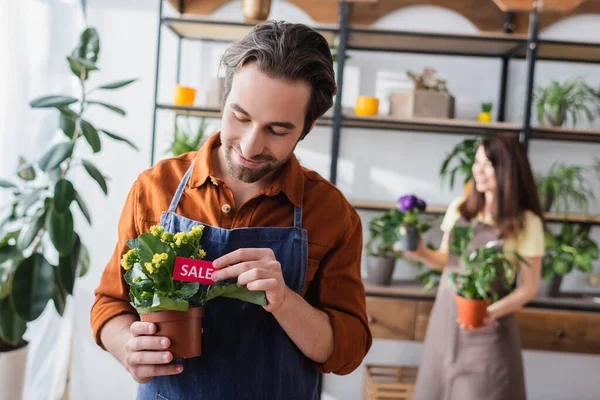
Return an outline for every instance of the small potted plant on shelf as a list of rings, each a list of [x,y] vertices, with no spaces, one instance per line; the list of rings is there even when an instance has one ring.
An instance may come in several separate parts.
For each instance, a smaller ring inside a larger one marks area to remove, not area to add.
[[[411,251],[416,251],[419,243],[420,232],[425,231],[430,228],[428,224],[422,217],[422,215],[426,209],[426,202],[412,194],[400,197],[397,203],[398,209],[404,214],[399,229],[400,241],[399,239],[396,243],[395,249],[402,251],[406,250]]]
[[[482,123],[487,123],[491,122],[492,118],[491,109],[492,111],[493,103],[491,102],[481,103],[481,111],[478,116],[478,121]]]
[[[584,174],[592,172],[593,168],[581,165],[567,165],[554,162],[549,171],[545,174],[537,174],[536,179],[536,184],[538,193],[542,202],[543,207],[546,212],[550,212],[553,208],[558,213],[568,214],[573,205],[577,207],[581,212],[587,213],[590,200],[595,198],[593,192],[589,189],[590,185]]]
[[[538,86],[534,93],[536,99],[537,117],[540,124],[557,127],[563,126],[569,116],[573,126],[577,125],[578,119],[583,113],[591,124],[600,111],[600,90],[597,90],[588,85],[581,79],[569,80],[563,83],[554,80],[546,87]]]
[[[414,84],[414,90],[407,92],[400,92],[392,93],[390,97],[390,116],[398,118],[437,118],[452,119],[455,115],[455,98],[449,93],[446,81],[435,77],[436,70],[432,68],[424,68],[423,73],[419,74],[407,71],[407,76],[413,80]]]
[[[563,276],[569,273],[574,269],[580,270],[586,273],[591,273],[593,270],[593,262],[599,259],[598,245],[590,236],[590,224],[572,224],[564,221],[560,232],[556,234],[548,231],[545,234],[545,253],[542,264],[542,283],[538,292],[538,296],[543,297],[554,297],[558,295]]]
[[[188,152],[197,151],[208,137],[207,130],[208,130],[205,117],[201,118],[200,124],[196,132],[193,132],[190,126],[189,115],[186,119],[186,126],[184,127],[177,123],[175,125],[175,131],[168,151],[175,157]]]
[[[465,139],[456,145],[443,161],[440,171],[440,176],[443,183],[444,180],[449,178],[449,187],[451,191],[454,187],[455,181],[457,175],[462,176],[465,197],[468,195],[472,187],[472,168],[475,161],[476,152],[481,142],[480,139]]]
[[[403,214],[397,209],[391,209],[371,219],[369,226],[369,238],[365,247],[367,254],[367,281],[372,284],[379,285],[390,285],[395,265],[397,259],[401,257],[401,253],[393,249],[394,244],[398,239],[398,230],[403,218]]]
[[[244,286],[238,287],[235,281],[225,281],[210,283],[213,269],[210,263],[199,261],[206,257],[206,253],[202,247],[201,242],[204,227],[198,224],[188,232],[169,233],[164,231],[164,227],[158,226],[151,227],[150,231],[128,241],[129,251],[123,255],[121,265],[127,271],[124,275],[125,280],[130,287],[129,291],[131,303],[144,322],[154,322],[157,326],[157,332],[169,338],[171,342],[170,350],[175,358],[190,358],[200,356],[202,347],[201,337],[204,308],[208,303],[218,297],[229,297],[263,306],[268,305],[264,291],[250,291]]]
[[[481,327],[489,305],[498,300],[500,291],[510,289],[516,275],[517,261],[528,264],[518,253],[508,253],[497,247],[495,241],[489,242],[485,245],[471,252],[467,251],[473,236],[473,227],[456,227],[454,231],[454,237],[450,247],[451,251],[458,255],[461,263],[465,266],[466,272],[461,274],[454,272],[449,275],[449,283],[456,291],[456,299],[459,322],[464,326],[475,327]]]

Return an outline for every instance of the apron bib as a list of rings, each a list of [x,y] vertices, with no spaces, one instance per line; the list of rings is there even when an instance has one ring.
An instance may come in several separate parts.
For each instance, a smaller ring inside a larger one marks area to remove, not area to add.
[[[272,315],[260,306],[235,299],[217,298],[207,304],[203,324],[203,334],[202,355],[196,358],[179,360],[185,368],[181,374],[154,378],[148,383],[139,385],[138,400],[183,400],[192,399],[205,400],[266,399],[296,399],[301,400],[318,398],[317,386],[318,374],[311,363],[290,339]],[[192,227],[201,224],[205,226],[201,243],[207,254],[206,260],[211,261],[240,248],[271,248],[281,266],[286,285],[297,293],[302,294],[306,273],[308,257],[307,231],[302,228],[302,208],[294,206],[294,226],[285,228],[269,227],[226,229],[206,225],[174,213],[193,169],[193,162],[177,189],[168,211],[162,213],[160,224],[169,232],[190,231]]]

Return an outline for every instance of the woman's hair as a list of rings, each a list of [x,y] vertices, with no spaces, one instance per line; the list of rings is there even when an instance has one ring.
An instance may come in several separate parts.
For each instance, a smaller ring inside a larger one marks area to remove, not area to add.
[[[524,211],[529,210],[544,220],[534,178],[527,155],[523,147],[514,136],[499,135],[492,138],[484,139],[481,143],[488,159],[494,168],[496,179],[496,187],[491,212],[495,223],[504,238],[517,236],[524,227]],[[476,191],[474,184],[466,200],[462,203],[459,209],[462,216],[468,220],[474,219],[485,208],[485,194]]]

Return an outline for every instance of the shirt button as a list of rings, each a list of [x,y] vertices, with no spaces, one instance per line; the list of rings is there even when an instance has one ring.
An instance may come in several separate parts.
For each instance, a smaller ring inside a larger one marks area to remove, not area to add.
[[[211,183],[216,186],[218,186],[218,183],[215,178],[211,177],[210,176]]]
[[[231,206],[228,204],[224,204],[222,207],[222,211],[225,213],[229,213],[231,210]]]

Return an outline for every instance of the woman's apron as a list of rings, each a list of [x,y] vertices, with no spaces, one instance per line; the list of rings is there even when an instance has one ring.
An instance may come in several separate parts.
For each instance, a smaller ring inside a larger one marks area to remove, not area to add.
[[[454,289],[448,285],[448,275],[453,272],[463,273],[467,272],[460,265],[456,255],[450,254],[448,263],[443,272],[433,308],[429,320],[424,346],[424,351],[414,391],[414,400],[526,400],[519,330],[514,314],[506,315],[480,333],[460,329],[457,319],[457,309]],[[493,226],[478,222],[474,224],[475,232],[469,251],[476,249],[491,241],[503,242]],[[465,220],[461,218],[457,224],[465,225]],[[508,293],[504,292],[501,297]]]
[[[264,310],[261,306],[227,298],[216,298],[207,304],[203,322],[202,355],[193,359],[178,360],[185,367],[181,374],[154,378],[148,383],[139,385],[138,400],[158,399],[178,400],[197,399],[201,400],[274,399],[317,399],[317,371],[286,334],[271,313]],[[281,266],[286,285],[297,293],[302,294],[306,274],[308,255],[307,231],[302,228],[302,209],[294,205],[294,226],[285,228],[269,227],[226,229],[205,225],[201,243],[207,254],[206,259],[211,261],[240,248],[271,248]],[[192,227],[203,223],[189,219],[175,213],[176,209],[193,169],[193,162],[177,189],[168,212],[162,212],[160,223],[169,232],[190,231]]]

